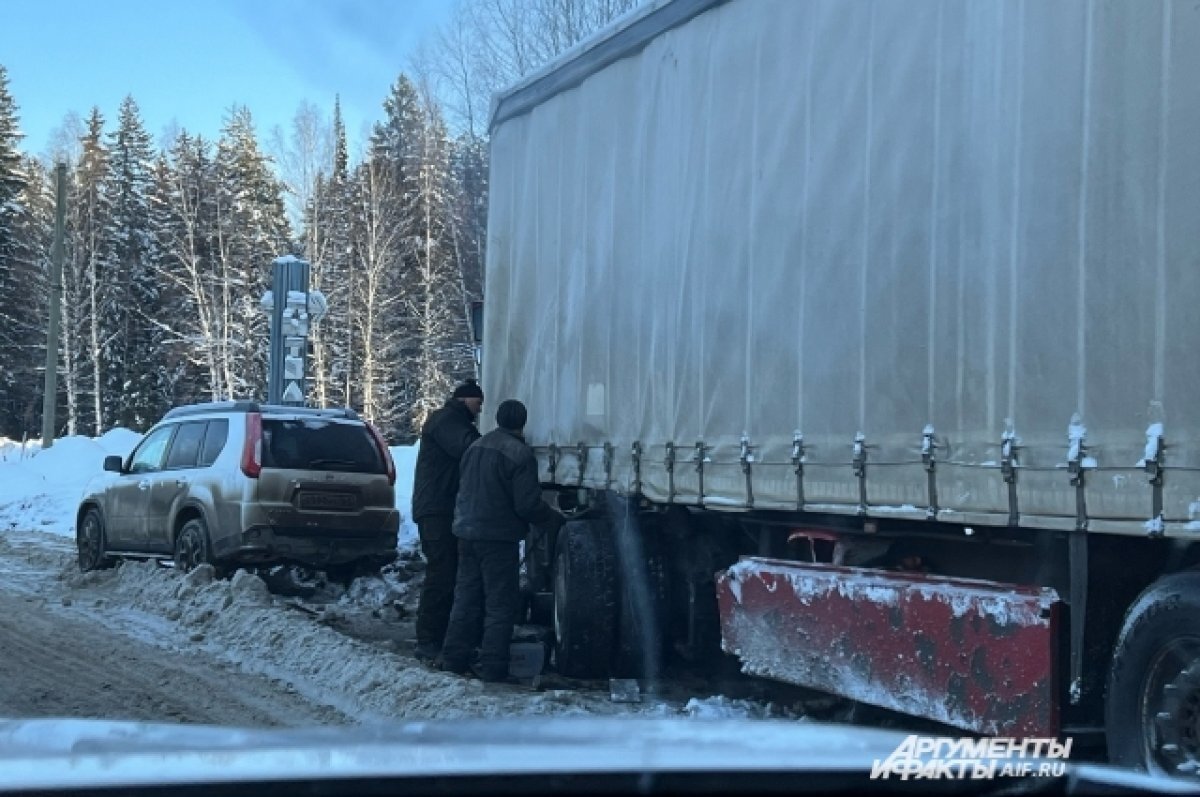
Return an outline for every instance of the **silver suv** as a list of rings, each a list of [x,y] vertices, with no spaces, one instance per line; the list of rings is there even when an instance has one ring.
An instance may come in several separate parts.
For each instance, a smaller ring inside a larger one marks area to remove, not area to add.
[[[105,458],[104,470],[114,473],[90,484],[81,502],[76,525],[80,569],[85,571],[111,566],[117,556],[172,557],[177,568],[187,571],[206,561],[224,572],[237,566],[296,564],[324,570],[333,578],[345,578],[366,568],[376,569],[395,558],[400,517],[394,505],[395,466],[382,435],[350,410],[321,410],[243,402],[190,405],[169,411],[161,422],[149,430],[126,461],[115,455]]]

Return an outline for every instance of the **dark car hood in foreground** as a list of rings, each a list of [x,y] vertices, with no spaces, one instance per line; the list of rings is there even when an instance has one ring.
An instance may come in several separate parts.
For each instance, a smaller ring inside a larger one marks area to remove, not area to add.
[[[287,793],[301,783],[343,784],[404,786],[407,793],[436,789],[448,793],[528,791],[530,784],[544,784],[545,793],[570,791],[598,785],[646,792],[690,790],[689,783],[708,790],[723,784],[735,791],[826,791],[830,788],[987,793],[1016,785],[1011,779],[983,782],[868,780],[872,765],[893,753],[906,736],[900,733],[802,721],[525,717],[521,718],[402,722],[388,725],[290,730],[259,730],[70,719],[0,720],[0,792],[70,791],[112,787],[183,787],[207,783],[206,793],[228,793],[213,784],[257,785],[253,793]],[[1091,792],[1105,785],[1121,790],[1188,791],[1189,784],[1142,777],[1091,766],[1072,766],[1065,778],[1025,779],[1035,793]],[[305,787],[305,793],[338,794],[338,789]]]

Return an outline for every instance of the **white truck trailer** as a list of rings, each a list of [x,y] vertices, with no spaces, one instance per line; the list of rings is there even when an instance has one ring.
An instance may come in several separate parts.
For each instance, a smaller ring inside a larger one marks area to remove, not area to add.
[[[664,656],[737,657],[744,671],[992,735],[1106,734],[1111,760],[1155,770],[1193,771],[1200,758],[1200,273],[1200,9],[1195,2],[1058,0],[670,0],[649,3],[496,98],[493,107],[483,370],[488,400],[523,399],[545,488],[582,515],[553,539],[530,539],[530,610],[555,625],[558,667],[571,675],[652,674]]]

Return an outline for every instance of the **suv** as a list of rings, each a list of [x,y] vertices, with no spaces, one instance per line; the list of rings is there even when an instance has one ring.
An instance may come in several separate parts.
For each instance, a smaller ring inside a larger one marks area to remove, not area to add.
[[[105,458],[104,469],[118,475],[91,483],[79,506],[76,525],[79,565],[85,571],[111,566],[115,556],[170,557],[183,572],[207,562],[226,572],[234,567],[297,564],[325,570],[331,578],[345,579],[366,567],[377,569],[395,558],[400,518],[394,504],[395,465],[380,433],[349,409],[323,410],[242,402],[223,402],[175,408],[147,433],[126,461],[115,455]]]

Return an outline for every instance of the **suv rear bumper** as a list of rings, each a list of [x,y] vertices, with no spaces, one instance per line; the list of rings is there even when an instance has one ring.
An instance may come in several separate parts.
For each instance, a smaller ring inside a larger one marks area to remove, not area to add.
[[[324,566],[346,564],[357,560],[368,559],[384,562],[393,561],[397,552],[399,517],[398,511],[383,527],[385,531],[368,530],[318,529],[306,527],[289,527],[266,525],[255,525],[236,535],[213,541],[214,556],[222,561],[261,564],[295,564],[320,568]]]

